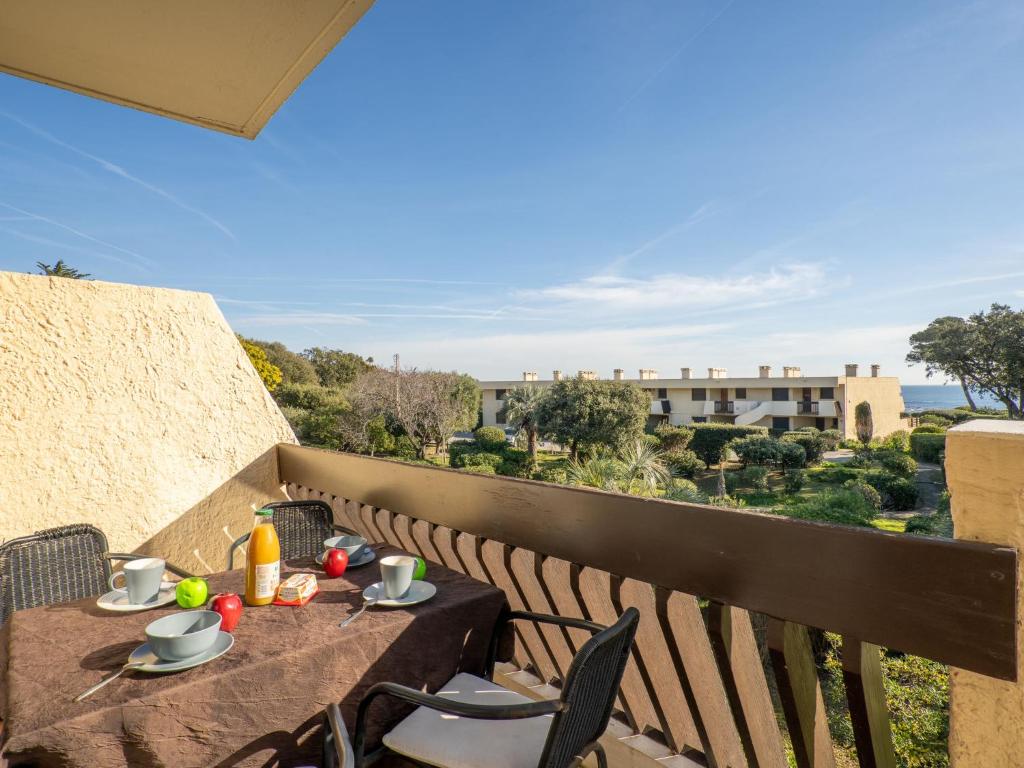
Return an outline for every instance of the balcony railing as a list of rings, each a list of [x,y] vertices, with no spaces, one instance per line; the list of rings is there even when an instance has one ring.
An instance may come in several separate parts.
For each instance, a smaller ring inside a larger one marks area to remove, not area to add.
[[[797,401],[797,414],[815,415],[819,414],[819,401]]]
[[[880,646],[915,654],[995,678],[1016,679],[1016,551],[1010,548],[969,542],[896,535],[535,482],[485,476],[281,444],[278,449],[279,478],[292,498],[319,498],[333,505],[338,522],[355,528],[372,540],[389,542],[504,589],[512,608],[558,613],[608,623],[628,605],[641,609],[641,624],[633,655],[622,684],[619,711],[632,733],[605,737],[611,764],[655,765],[653,759],[686,754],[707,765],[786,767],[784,740],[776,719],[754,627],[762,626],[797,766],[832,765],[832,747],[807,627],[817,627],[841,634],[846,694],[862,765],[895,765],[880,663]],[[542,691],[558,685],[582,640],[574,631],[524,626],[516,639],[515,666],[532,674]],[[522,685],[523,671],[506,676],[509,685]],[[632,749],[642,742],[643,758]]]
[[[714,406],[714,412],[717,414],[734,414],[734,401],[715,401]]]

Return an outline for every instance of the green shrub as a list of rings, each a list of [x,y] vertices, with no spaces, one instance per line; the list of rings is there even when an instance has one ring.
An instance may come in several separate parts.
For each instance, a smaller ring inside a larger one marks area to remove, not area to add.
[[[794,431],[800,432],[804,432],[817,435],[821,435],[821,430],[813,426],[803,426]]]
[[[928,535],[933,534],[933,521],[931,516],[919,515],[906,520],[905,533],[914,533]]]
[[[395,438],[394,447],[392,452],[396,456],[402,458],[413,458],[417,457],[417,448],[413,441],[406,435],[401,435]]]
[[[661,447],[665,452],[669,452],[682,451],[688,448],[693,436],[693,431],[684,426],[673,426],[664,422],[655,429],[655,434],[660,441]]]
[[[843,439],[840,443],[839,447],[846,449],[853,450],[861,450],[863,447],[859,440],[853,439]]]
[[[452,465],[461,468],[475,468],[483,466],[490,466],[496,473],[498,468],[504,460],[503,456],[499,454],[487,452],[469,452],[461,455],[458,463]]]
[[[806,473],[800,469],[794,469],[787,472],[784,477],[784,488],[787,493],[794,494],[802,490],[806,481]]]
[[[860,473],[856,469],[852,468],[847,465],[835,464],[826,464],[810,470],[809,474],[816,479],[823,483],[838,485],[858,478]]]
[[[945,428],[934,424],[923,424],[912,429],[912,434],[944,434],[946,430]]]
[[[904,478],[913,478],[917,472],[918,466],[916,461],[912,458],[904,453],[900,453],[891,451],[885,451],[875,455],[884,469]]]
[[[882,449],[890,451],[895,451],[905,453],[909,451],[910,447],[909,433],[904,430],[898,430],[889,434],[882,442]]]
[[[497,474],[495,467],[488,464],[481,464],[479,465],[465,466],[464,471],[480,474],[494,475]]]
[[[781,441],[794,443],[803,447],[806,458],[806,463],[810,464],[814,464],[821,460],[822,455],[824,451],[824,442],[819,434],[801,431],[784,433]]]
[[[705,466],[703,461],[697,455],[694,451],[687,449],[680,449],[667,452],[663,455],[663,460],[668,467],[677,475],[684,478],[693,479],[703,470]]]
[[[725,488],[728,495],[734,494],[740,486],[740,478],[737,472],[730,472],[725,475]]]
[[[742,484],[752,489],[761,491],[768,490],[769,484],[768,485],[769,470],[762,466],[752,465],[740,471],[740,476]]]
[[[916,460],[932,463],[940,463],[940,454],[945,450],[945,434],[933,434],[917,432],[911,435],[911,451]]]
[[[780,442],[773,438],[762,435],[755,435],[734,440],[729,444],[729,448],[736,453],[745,466],[770,466],[779,463],[779,450]]]
[[[819,434],[823,442],[825,451],[833,451],[837,449],[842,441],[842,433],[837,429],[826,429]]]
[[[897,478],[888,486],[887,493],[894,509],[898,511],[907,511],[912,510],[916,507],[919,496],[918,488],[914,482],[905,478]]]
[[[877,489],[865,482],[856,479],[846,481],[842,488],[858,493],[876,510],[880,510],[882,506],[882,497]]]
[[[708,499],[707,495],[700,491],[692,481],[676,479],[666,492],[664,498],[675,501],[694,503],[707,503]]]
[[[878,513],[861,494],[848,489],[830,489],[802,503],[781,508],[782,512],[788,516],[800,519],[839,524],[862,526],[869,526]]]
[[[654,449],[661,449],[661,443],[659,438],[653,434],[645,433],[639,438],[643,443]]]
[[[507,446],[501,454],[502,460],[496,468],[497,473],[501,475],[524,478],[530,476],[533,466],[533,462],[528,451]]]
[[[882,469],[872,469],[863,473],[862,480],[883,494],[888,493],[889,487],[895,482],[901,478],[886,470]]]
[[[780,466],[786,469],[793,469],[802,468],[807,465],[807,455],[804,446],[796,442],[790,441],[779,441],[778,452],[778,462]]]
[[[953,419],[934,413],[926,413],[918,418],[921,424],[929,424],[947,428],[955,423]]]
[[[567,479],[566,467],[560,463],[549,463],[533,473],[533,479],[551,483],[563,484],[568,484]]]
[[[504,430],[498,427],[488,426],[478,428],[474,432],[474,438],[479,448],[485,451],[491,451],[504,449],[508,444]]]
[[[761,427],[714,423],[692,424],[693,437],[689,446],[708,467],[721,461],[725,448],[732,440],[753,435],[768,435],[767,427]]]
[[[278,386],[274,392],[274,398],[279,405],[303,409],[312,412],[326,410],[343,410],[347,408],[347,401],[340,390],[324,387],[317,384],[283,384]]]

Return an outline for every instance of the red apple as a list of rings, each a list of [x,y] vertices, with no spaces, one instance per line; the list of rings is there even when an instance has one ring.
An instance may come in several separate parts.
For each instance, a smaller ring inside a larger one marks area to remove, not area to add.
[[[342,575],[345,571],[349,562],[349,558],[347,552],[341,549],[331,549],[326,554],[324,558],[324,570],[329,578],[336,578]]]
[[[243,610],[243,604],[239,596],[233,593],[217,594],[209,603],[209,609],[222,615],[221,630],[228,632],[232,632],[237,625]]]

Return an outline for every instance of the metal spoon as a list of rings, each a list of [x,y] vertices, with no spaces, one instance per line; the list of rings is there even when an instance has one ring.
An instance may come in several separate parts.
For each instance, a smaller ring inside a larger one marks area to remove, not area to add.
[[[118,677],[126,671],[146,666],[145,662],[138,662],[134,663],[126,663],[123,667],[104,678],[75,698],[74,701],[79,702],[83,700]]]
[[[350,624],[362,614],[369,607],[375,604],[379,601],[379,598],[374,598],[372,599],[367,599],[358,611],[348,617],[339,623],[339,627],[344,627]]]

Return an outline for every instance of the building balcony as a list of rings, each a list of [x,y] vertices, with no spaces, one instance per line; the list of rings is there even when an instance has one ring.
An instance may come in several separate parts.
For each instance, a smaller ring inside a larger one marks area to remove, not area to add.
[[[797,401],[797,414],[802,415],[808,415],[819,416],[819,401],[807,401],[803,400],[801,401]]]
[[[714,401],[714,414],[735,414],[734,401]]]

